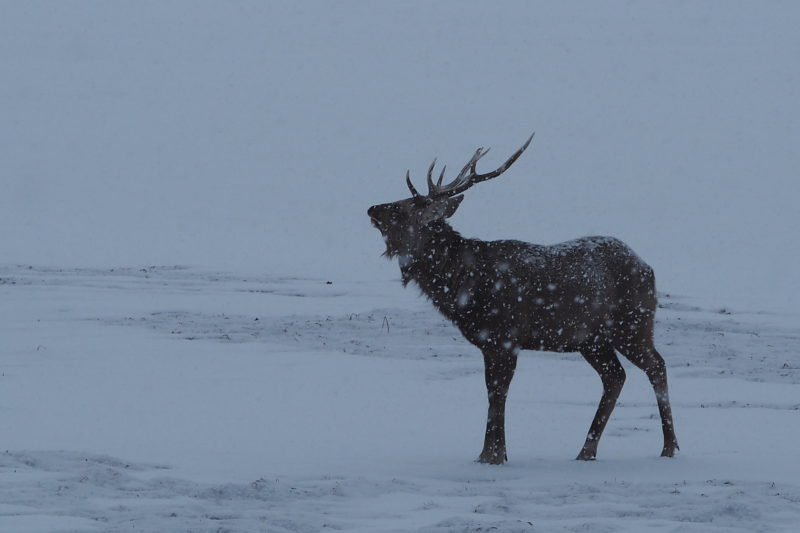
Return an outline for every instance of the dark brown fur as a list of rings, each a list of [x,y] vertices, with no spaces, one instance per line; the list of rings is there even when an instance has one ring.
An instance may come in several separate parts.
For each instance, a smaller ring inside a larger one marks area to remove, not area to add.
[[[385,256],[398,258],[404,284],[414,281],[443,315],[453,322],[463,336],[483,352],[489,407],[484,445],[478,461],[497,464],[507,461],[504,425],[505,401],[520,349],[581,353],[602,378],[603,394],[585,442],[577,458],[587,460],[595,459],[598,442],[626,378],[615,350],[645,371],[656,393],[664,437],[662,456],[672,456],[678,447],[669,404],[665,363],[652,344],[656,302],[655,281],[652,269],[621,241],[608,237],[586,237],[548,247],[513,240],[485,241],[461,237],[445,220],[455,212],[463,197],[435,198],[415,196],[405,200],[370,207],[368,213],[374,225],[381,231],[387,246]]]

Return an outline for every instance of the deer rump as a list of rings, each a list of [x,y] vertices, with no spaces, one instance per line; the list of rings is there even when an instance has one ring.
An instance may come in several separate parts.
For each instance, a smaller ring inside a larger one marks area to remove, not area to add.
[[[587,343],[607,342],[617,344],[631,341],[625,333],[638,328],[655,313],[656,302],[653,270],[619,239],[598,236],[581,238],[550,246],[537,245],[513,240],[491,241],[486,242],[453,235],[453,242],[438,257],[406,258],[406,265],[401,267],[404,282],[415,281],[445,317],[452,321],[470,342],[481,348],[524,349],[574,353]]]

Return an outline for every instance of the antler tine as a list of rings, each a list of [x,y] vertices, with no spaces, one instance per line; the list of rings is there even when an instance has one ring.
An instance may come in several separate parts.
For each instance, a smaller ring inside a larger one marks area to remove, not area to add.
[[[530,144],[535,134],[535,131],[524,144],[500,167],[494,171],[490,173],[479,175],[477,177],[476,183],[483,180],[490,179],[499,175],[506,171],[520,156]]]
[[[413,197],[419,197],[420,195],[413,185],[410,179],[410,170],[407,170],[406,178],[406,182],[408,187],[411,192]]]
[[[475,167],[478,161],[489,151],[488,149],[484,151],[483,147],[479,147],[465,165],[456,177],[448,184],[442,187],[439,187],[437,192],[441,194],[450,194],[449,191],[463,185],[468,182],[469,176],[475,174]]]
[[[529,138],[516,152],[499,167],[494,171],[484,174],[476,174],[476,165],[479,160],[488,153],[489,149],[478,148],[473,156],[467,163],[457,177],[449,184],[437,189],[438,194],[450,196],[454,196],[463,192],[478,183],[498,176],[507,170],[520,156],[530,144],[535,134],[534,132]]]
[[[446,165],[444,165],[441,172],[437,182],[437,188],[439,188],[441,186],[444,176],[446,168]]]
[[[489,152],[490,148],[488,148],[484,151],[482,147],[477,150],[477,151],[469,163],[465,167],[459,175],[462,179],[469,176],[475,174],[477,162],[482,158]],[[469,170],[469,175],[464,175],[464,173],[468,166]]]
[[[435,157],[429,168],[427,174],[428,194],[431,195],[437,190],[433,183],[432,178],[432,173],[434,168],[437,161]]]
[[[470,169],[474,169],[474,167],[477,162],[484,154],[482,154],[483,148],[479,147],[470,159],[465,165],[451,184],[454,184],[465,177]]]

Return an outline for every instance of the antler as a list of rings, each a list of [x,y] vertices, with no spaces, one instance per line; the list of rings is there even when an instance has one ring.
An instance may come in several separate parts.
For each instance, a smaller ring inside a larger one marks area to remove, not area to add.
[[[495,170],[491,172],[483,174],[477,174],[476,169],[477,162],[489,152],[489,149],[478,148],[474,154],[462,169],[455,179],[446,185],[442,186],[440,177],[439,183],[435,186],[429,181],[429,196],[454,196],[465,191],[474,185],[480,182],[497,177],[508,169],[520,156],[530,144],[534,135],[532,134],[526,142],[508,159],[499,167]]]
[[[415,188],[412,183],[410,179],[410,170],[407,170],[406,178],[406,182],[409,189],[412,194],[413,197],[417,197],[421,196]]]
[[[484,174],[476,174],[476,168],[477,162],[488,153],[489,149],[478,148],[475,153],[461,170],[454,180],[446,185],[442,186],[446,165],[442,170],[436,184],[432,181],[432,173],[436,163],[436,158],[428,169],[427,177],[428,189],[428,197],[454,196],[463,192],[479,182],[494,178],[506,171],[520,156],[530,144],[534,136],[533,133],[526,142],[513,155],[494,171]],[[406,182],[414,197],[420,196],[410,181],[410,176],[407,171]]]

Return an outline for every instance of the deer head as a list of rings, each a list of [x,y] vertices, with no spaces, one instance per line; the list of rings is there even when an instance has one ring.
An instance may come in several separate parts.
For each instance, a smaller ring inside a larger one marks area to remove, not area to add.
[[[437,227],[441,227],[441,223],[455,213],[463,198],[462,193],[477,183],[497,177],[507,170],[521,155],[533,139],[533,134],[516,152],[494,171],[479,175],[476,170],[477,162],[488,153],[489,149],[478,148],[456,177],[450,183],[443,185],[446,166],[443,167],[435,184],[432,177],[436,162],[435,158],[427,173],[428,195],[421,195],[411,182],[409,170],[406,175],[406,182],[412,196],[404,200],[371,206],[368,210],[368,214],[374,226],[381,232],[387,247],[385,255],[390,258],[395,256],[408,257],[420,252]]]

